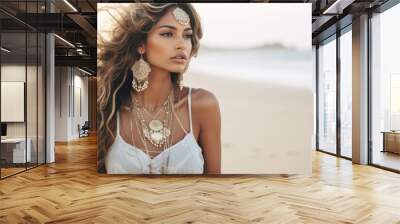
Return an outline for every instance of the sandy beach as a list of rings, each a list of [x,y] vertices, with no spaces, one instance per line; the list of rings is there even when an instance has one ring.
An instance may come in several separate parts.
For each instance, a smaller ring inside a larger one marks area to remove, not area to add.
[[[248,81],[209,74],[189,72],[184,75],[184,84],[196,88],[204,88],[215,94],[220,104],[222,128],[222,174],[307,174],[311,172],[311,160],[313,125],[313,97],[311,88],[304,88],[280,85],[265,81]]]

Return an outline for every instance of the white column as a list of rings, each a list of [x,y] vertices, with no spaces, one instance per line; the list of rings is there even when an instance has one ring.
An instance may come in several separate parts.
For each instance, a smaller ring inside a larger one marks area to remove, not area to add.
[[[51,163],[55,161],[54,135],[55,131],[55,73],[54,69],[55,65],[55,57],[54,50],[55,46],[54,41],[54,34],[47,34],[46,39],[47,50],[46,55],[47,66],[46,69],[46,84],[47,90],[46,94],[47,100],[46,98],[47,103],[46,114],[47,115],[46,120],[46,142],[47,146],[46,151],[46,163]]]
[[[352,82],[352,92],[353,96],[352,105],[352,159],[354,163],[361,164],[367,164],[368,160],[368,15],[364,14],[353,20],[352,29],[352,64],[353,62],[352,71],[353,75]]]
[[[54,34],[50,33],[46,35],[46,97],[46,163],[51,163],[55,162],[55,147],[54,143],[55,125],[55,47]],[[50,1],[46,2],[47,12],[53,12],[54,8],[53,3],[52,5]]]

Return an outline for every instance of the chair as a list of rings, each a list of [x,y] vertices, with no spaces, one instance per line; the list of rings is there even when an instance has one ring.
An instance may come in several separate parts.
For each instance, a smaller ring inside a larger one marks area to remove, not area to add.
[[[78,126],[79,138],[82,137],[87,137],[89,135],[89,131],[90,127],[89,121],[85,121],[85,123],[80,127],[79,123]]]

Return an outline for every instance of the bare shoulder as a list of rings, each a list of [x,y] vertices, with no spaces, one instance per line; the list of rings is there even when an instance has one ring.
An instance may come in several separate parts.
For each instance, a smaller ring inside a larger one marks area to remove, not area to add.
[[[194,126],[198,125],[200,133],[203,133],[203,138],[210,139],[204,136],[213,135],[217,136],[216,132],[220,129],[220,125],[221,121],[219,103],[215,95],[211,92],[204,89],[201,88],[197,89],[192,89],[192,112],[194,120]]]
[[[192,105],[193,109],[198,111],[205,112],[214,112],[219,109],[219,104],[217,99],[215,95],[211,92],[207,90],[200,88],[193,88],[192,91]]]

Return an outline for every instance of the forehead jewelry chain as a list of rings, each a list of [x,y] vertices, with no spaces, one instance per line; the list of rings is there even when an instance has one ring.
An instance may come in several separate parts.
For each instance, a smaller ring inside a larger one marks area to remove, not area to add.
[[[189,24],[190,22],[190,18],[188,14],[182,9],[178,7],[177,8],[173,10],[173,14],[175,18],[178,22],[179,23],[184,26]]]

